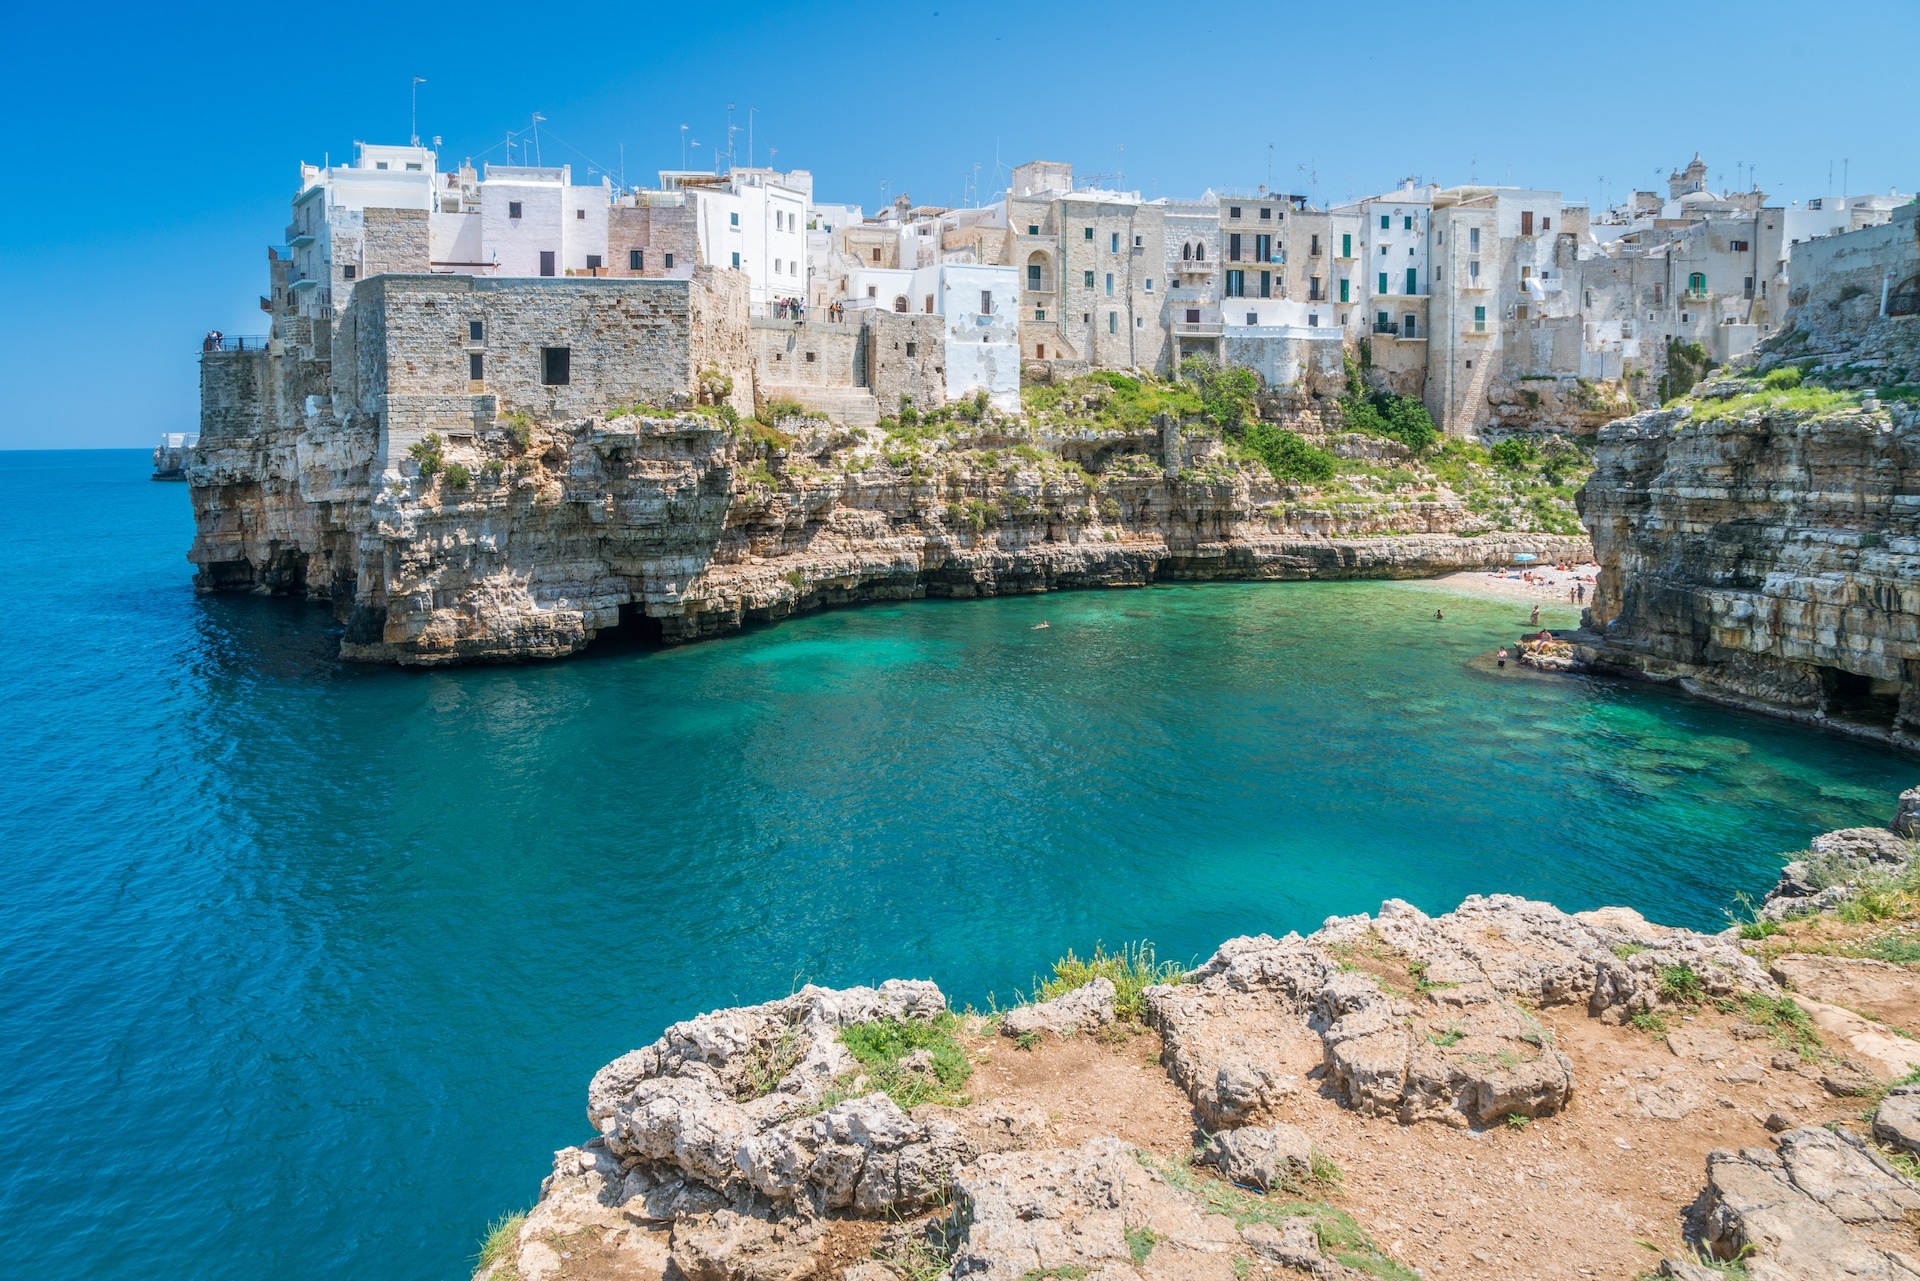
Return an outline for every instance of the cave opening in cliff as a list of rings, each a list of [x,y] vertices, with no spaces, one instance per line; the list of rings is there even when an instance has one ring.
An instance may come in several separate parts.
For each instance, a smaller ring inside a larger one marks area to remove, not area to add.
[[[617,626],[600,631],[593,641],[595,651],[636,648],[654,648],[664,644],[664,627],[661,619],[648,616],[642,603],[628,602],[619,606]]]
[[[1823,690],[1823,708],[1828,718],[1883,730],[1893,729],[1899,708],[1898,684],[1827,666],[1819,668]]]

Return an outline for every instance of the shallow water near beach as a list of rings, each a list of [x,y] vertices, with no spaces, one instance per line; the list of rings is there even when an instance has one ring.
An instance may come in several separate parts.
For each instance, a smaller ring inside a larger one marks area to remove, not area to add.
[[[596,1067],[700,1009],[785,995],[796,983],[934,977],[958,1003],[1007,1002],[1062,950],[1146,938],[1183,961],[1240,932],[1304,930],[1395,896],[1439,912],[1473,892],[1518,892],[1577,909],[1618,902],[1667,923],[1716,929],[1739,893],[1762,894],[1788,852],[1829,827],[1885,822],[1920,761],[1887,750],[1694,702],[1650,687],[1489,671],[1483,656],[1521,631],[1529,606],[1392,583],[1226,584],[849,608],[674,651],[611,647],[562,664],[420,672],[344,667],[326,609],[257,598],[195,599],[183,555],[192,532],[185,487],[148,482],[142,452],[0,454],[0,534],[14,555],[14,620],[0,675],[0,1223],[15,1276],[462,1278],[487,1219],[531,1202],[555,1148],[586,1138],[584,1086]]]

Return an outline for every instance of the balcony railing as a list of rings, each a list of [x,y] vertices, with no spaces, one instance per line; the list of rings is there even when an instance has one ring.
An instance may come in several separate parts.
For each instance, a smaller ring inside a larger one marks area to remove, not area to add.
[[[262,351],[267,349],[269,341],[268,336],[227,336],[216,333],[210,333],[203,339],[202,352],[229,352]]]
[[[1216,260],[1182,259],[1177,270],[1184,274],[1211,274],[1218,268]]]
[[[1222,334],[1224,326],[1222,321],[1173,321],[1172,326],[1173,333],[1180,336],[1218,336]]]

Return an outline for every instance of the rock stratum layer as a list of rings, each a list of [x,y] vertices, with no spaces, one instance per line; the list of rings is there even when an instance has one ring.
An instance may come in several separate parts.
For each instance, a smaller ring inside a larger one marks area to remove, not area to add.
[[[1105,977],[994,1019],[954,1015],[934,983],[902,980],[838,991],[809,986],[782,1000],[697,1016],[601,1069],[588,1088],[593,1140],[560,1151],[535,1208],[501,1236],[479,1273],[496,1281],[612,1277],[701,1281],[1156,1280],[1160,1278],[1628,1276],[1649,1264],[1639,1240],[1663,1242],[1665,1274],[1703,1279],[1736,1258],[1755,1279],[1920,1278],[1920,1189],[1900,1163],[1920,1142],[1914,1092],[1900,1087],[1863,1123],[1859,1098],[1920,1067],[1920,1048],[1886,1032],[1920,1018],[1920,976],[1902,967],[1832,956],[1780,956],[1768,971],[1740,938],[1661,927],[1618,907],[1574,914],[1511,896],[1491,896],[1436,917],[1394,900],[1373,916],[1331,918],[1313,935],[1230,939],[1199,967],[1125,994]],[[1847,848],[1914,851],[1887,828],[1833,834]],[[1877,1023],[1823,997],[1871,1005]]]

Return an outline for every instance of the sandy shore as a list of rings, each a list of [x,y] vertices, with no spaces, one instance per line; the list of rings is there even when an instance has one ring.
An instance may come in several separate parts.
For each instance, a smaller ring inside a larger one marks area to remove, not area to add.
[[[1578,603],[1569,597],[1569,591],[1578,584],[1584,585],[1586,600],[1591,602],[1598,563],[1587,563],[1568,570],[1556,570],[1549,566],[1530,570],[1532,581],[1523,580],[1519,569],[1492,572],[1481,570],[1464,571],[1443,575],[1427,581],[1434,585],[1471,594],[1559,604],[1577,608]]]

